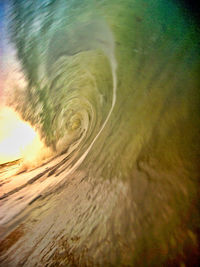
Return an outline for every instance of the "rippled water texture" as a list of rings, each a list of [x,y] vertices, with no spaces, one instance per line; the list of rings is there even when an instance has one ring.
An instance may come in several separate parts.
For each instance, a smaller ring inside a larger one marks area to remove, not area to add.
[[[34,159],[28,168],[20,160],[0,165],[0,190],[1,194],[0,215],[0,267],[28,266],[198,266],[199,256],[199,161],[200,146],[199,137],[200,128],[199,91],[199,42],[198,29],[192,17],[177,2],[156,0],[107,0],[103,1],[63,0],[15,0],[7,2],[7,14],[9,38],[16,52],[17,63],[20,68],[20,78],[14,83],[5,82],[4,95],[7,104],[13,108],[38,131],[46,147],[51,150],[51,155],[42,160]],[[16,76],[16,70],[10,70],[10,76]]]

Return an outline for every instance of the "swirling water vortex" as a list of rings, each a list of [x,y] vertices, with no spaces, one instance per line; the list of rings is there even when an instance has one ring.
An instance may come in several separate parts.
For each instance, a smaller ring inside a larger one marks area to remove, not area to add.
[[[78,128],[80,137],[79,141],[76,140],[75,145],[70,144],[70,155],[73,150],[76,150],[76,153],[82,148],[82,141],[85,137],[95,133],[94,129],[97,130],[97,120],[103,112],[97,112],[96,107],[99,107],[98,100],[101,106],[105,106],[105,103],[102,103],[102,95],[99,90],[95,76],[86,65],[82,66],[84,58],[79,61],[79,57],[73,55],[75,55],[90,50],[94,50],[101,49],[108,58],[111,67],[112,83],[111,106],[98,131],[91,141],[86,138],[86,142],[90,147],[84,147],[84,152],[78,160],[76,157],[76,162],[74,166],[69,169],[70,173],[80,165],[87,155],[95,142],[103,130],[112,113],[116,102],[117,82],[116,69],[117,65],[114,53],[115,42],[111,31],[103,19],[93,20],[87,22],[73,25],[72,28],[62,29],[55,33],[50,43],[47,56],[47,70],[50,77],[52,70],[50,70],[52,63],[59,59],[59,57],[68,56],[69,64],[62,66],[60,62],[57,72],[55,70],[57,77],[52,77],[54,85],[56,78],[61,75],[60,72],[64,68],[67,76],[63,82],[64,87],[67,89],[64,93],[67,97],[64,101],[64,105],[68,110],[62,110],[67,116],[62,120],[67,121],[68,125],[67,128],[73,130]],[[93,94],[93,98],[96,98],[96,103],[89,98],[90,94]],[[85,57],[91,60],[92,54],[86,54]],[[68,134],[65,133],[65,139]],[[63,143],[61,147],[65,147]],[[52,90],[56,90],[54,87]],[[83,69],[79,71],[80,68]]]

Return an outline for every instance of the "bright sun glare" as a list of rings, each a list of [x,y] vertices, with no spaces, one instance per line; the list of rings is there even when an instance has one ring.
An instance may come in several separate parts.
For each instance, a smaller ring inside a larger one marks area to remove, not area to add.
[[[0,109],[0,164],[19,159],[22,159],[30,163],[43,154],[49,154],[49,152],[40,139],[38,134],[34,130],[27,122],[23,121],[15,111],[8,107],[4,107]]]

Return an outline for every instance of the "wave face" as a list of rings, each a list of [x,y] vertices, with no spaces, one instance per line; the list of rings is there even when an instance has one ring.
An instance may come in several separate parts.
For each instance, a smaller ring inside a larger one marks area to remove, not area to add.
[[[170,1],[145,0],[65,1],[20,0],[10,2],[10,21],[9,30],[26,83],[25,88],[20,88],[20,83],[14,88],[8,101],[21,115],[27,121],[37,128],[46,145],[53,150],[53,157],[35,169],[13,174],[18,161],[0,166],[1,184],[0,230],[1,246],[0,261],[3,266],[177,266],[198,266],[199,258],[199,168],[199,90],[198,70],[199,60],[199,40],[197,28],[189,15],[179,6]]]

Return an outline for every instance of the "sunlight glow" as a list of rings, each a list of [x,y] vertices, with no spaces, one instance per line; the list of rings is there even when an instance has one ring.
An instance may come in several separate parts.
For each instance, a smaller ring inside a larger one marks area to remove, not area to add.
[[[42,159],[43,157],[47,157],[50,153],[50,150],[43,144],[38,135],[32,127],[27,122],[23,121],[17,113],[13,109],[6,107],[0,108],[0,164],[1,164],[18,159],[21,159],[27,163],[34,165],[34,161]]]

